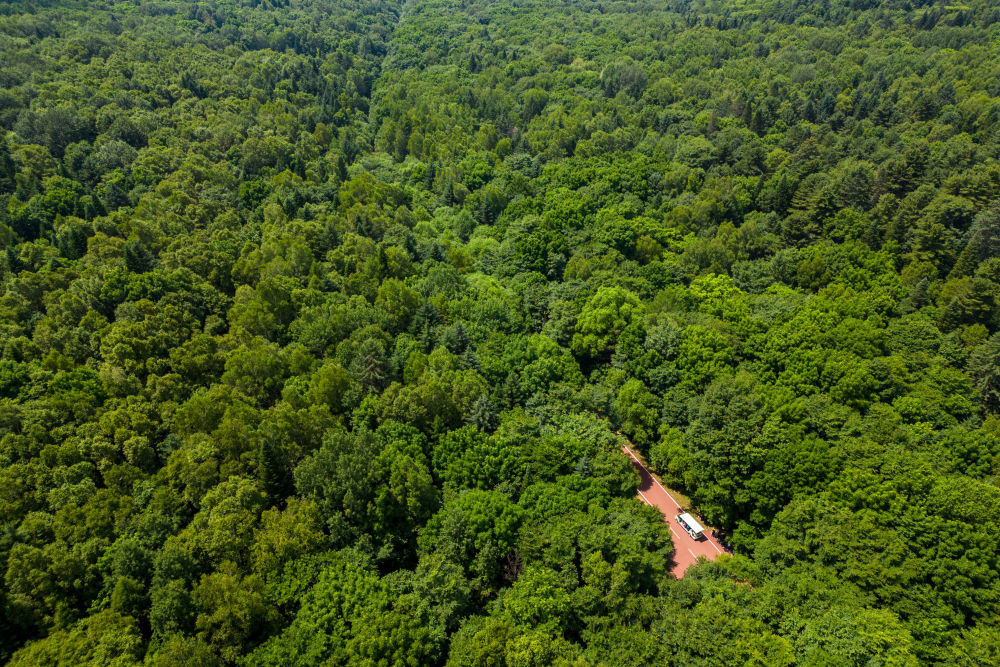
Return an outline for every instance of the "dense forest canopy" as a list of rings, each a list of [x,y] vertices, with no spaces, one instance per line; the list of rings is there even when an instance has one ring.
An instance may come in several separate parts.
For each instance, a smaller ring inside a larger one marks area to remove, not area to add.
[[[983,0],[961,5],[917,0],[336,0],[33,1],[0,3],[0,659],[14,665],[879,665],[998,665],[1000,655],[1000,9]],[[620,449],[625,437],[729,539],[736,552],[673,578],[670,532],[660,513],[635,499],[638,478]]]

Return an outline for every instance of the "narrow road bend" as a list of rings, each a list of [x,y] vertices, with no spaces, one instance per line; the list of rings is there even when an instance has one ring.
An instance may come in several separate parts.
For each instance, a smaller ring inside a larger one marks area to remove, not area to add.
[[[675,518],[680,511],[680,505],[638,459],[628,447],[623,445],[622,450],[631,458],[633,465],[640,474],[641,482],[638,493],[643,502],[660,510],[669,526],[675,551],[674,555],[675,565],[671,572],[676,578],[681,578],[689,567],[697,562],[699,556],[713,561],[725,551],[714,537],[714,530],[705,526],[705,540],[697,541],[691,538],[677,522]]]

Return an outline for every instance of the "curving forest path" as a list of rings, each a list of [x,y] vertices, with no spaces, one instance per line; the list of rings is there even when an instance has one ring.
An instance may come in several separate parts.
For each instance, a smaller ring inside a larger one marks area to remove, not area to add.
[[[629,448],[623,445],[622,450],[631,458],[633,465],[640,474],[641,482],[638,493],[643,502],[660,510],[671,531],[672,540],[675,550],[675,565],[671,572],[676,578],[681,578],[689,567],[697,562],[700,556],[712,561],[725,552],[714,536],[714,531],[706,525],[705,530],[706,540],[694,541],[676,521],[675,517],[679,512],[680,505],[639,460]]]

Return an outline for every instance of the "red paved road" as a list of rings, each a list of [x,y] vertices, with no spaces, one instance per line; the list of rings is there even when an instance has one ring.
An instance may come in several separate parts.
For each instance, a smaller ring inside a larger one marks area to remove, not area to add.
[[[639,461],[628,447],[622,446],[623,451],[629,455],[641,478],[638,495],[647,504],[658,508],[663,514],[672,534],[672,539],[675,550],[674,558],[676,564],[672,571],[676,578],[681,578],[687,569],[696,562],[700,555],[712,561],[725,552],[715,538],[711,529],[706,527],[705,533],[707,540],[694,541],[677,522],[675,518],[678,513],[679,504]]]

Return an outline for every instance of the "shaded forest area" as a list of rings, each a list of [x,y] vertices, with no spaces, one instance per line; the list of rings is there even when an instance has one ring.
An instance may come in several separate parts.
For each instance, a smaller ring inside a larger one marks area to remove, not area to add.
[[[984,0],[958,5],[910,0],[563,0],[253,0],[37,1],[0,4],[0,660],[16,665],[841,665],[1000,664],[1000,71],[1000,10]],[[726,531],[737,552],[673,578],[670,533],[660,513],[634,499],[638,482],[616,432],[624,432],[668,483],[688,494],[707,522]]]

